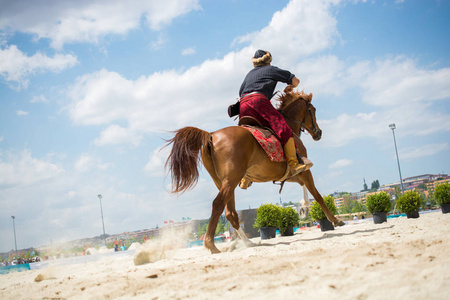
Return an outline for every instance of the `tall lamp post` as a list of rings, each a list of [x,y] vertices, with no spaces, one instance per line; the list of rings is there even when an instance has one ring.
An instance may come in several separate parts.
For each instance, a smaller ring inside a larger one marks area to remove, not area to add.
[[[390,127],[392,130],[394,141],[395,148],[397,160],[398,165],[398,169],[400,178],[401,188],[402,194],[404,193],[403,182],[401,172],[399,160],[397,148],[395,136],[395,132],[393,131],[397,128],[396,127],[395,123],[393,123],[389,125],[389,129]]]
[[[15,223],[15,216],[11,216],[11,217],[13,221],[14,236],[15,244],[15,248],[16,258],[17,256],[17,245],[16,238]]]
[[[98,197],[100,201],[101,213],[102,220],[103,230],[103,237],[105,240],[105,232],[104,221],[103,216],[102,205],[101,198],[102,200],[102,195],[100,194],[99,193]]]

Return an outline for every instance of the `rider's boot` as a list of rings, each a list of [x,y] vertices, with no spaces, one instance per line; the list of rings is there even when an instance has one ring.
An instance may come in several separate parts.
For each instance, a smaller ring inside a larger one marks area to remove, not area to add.
[[[308,170],[312,167],[312,163],[309,159],[305,158],[302,158],[302,163],[303,164],[299,164],[296,151],[294,139],[290,138],[284,146],[284,150],[286,159],[291,169],[292,176],[294,176],[300,173],[301,172]],[[303,162],[304,160],[305,162],[304,164]]]

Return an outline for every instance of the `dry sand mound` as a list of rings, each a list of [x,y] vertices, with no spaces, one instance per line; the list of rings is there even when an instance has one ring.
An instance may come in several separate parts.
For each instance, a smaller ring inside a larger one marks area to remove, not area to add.
[[[77,265],[55,266],[48,278],[37,282],[33,280],[40,274],[45,274],[45,269],[0,275],[0,299],[103,299],[107,298],[138,299],[277,299],[447,299],[450,292],[450,259],[449,250],[450,214],[444,215],[440,211],[421,215],[419,219],[408,219],[404,217],[389,219],[387,223],[375,225],[371,220],[338,228],[334,231],[324,233],[317,229],[307,230],[292,237],[281,237],[262,241],[260,245],[252,248],[238,247],[235,251],[212,255],[201,247],[173,250],[171,257],[165,256],[144,265],[135,265],[133,255],[107,256],[103,259]],[[218,244],[218,248],[225,248],[227,244]],[[256,238],[252,242],[259,243],[260,239]],[[161,256],[162,250],[155,248]]]
[[[128,249],[129,250],[138,250],[142,248],[142,246],[139,242],[136,242],[132,243]]]
[[[86,255],[95,255],[99,253],[97,249],[93,248],[89,248],[85,251],[86,253]]]
[[[105,246],[103,246],[99,248],[98,251],[99,254],[110,253],[114,252],[114,249],[109,249]]]

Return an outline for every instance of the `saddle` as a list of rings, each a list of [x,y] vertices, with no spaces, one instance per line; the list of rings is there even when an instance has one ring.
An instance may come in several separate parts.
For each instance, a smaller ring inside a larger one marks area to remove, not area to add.
[[[256,118],[249,116],[245,116],[241,118],[238,123],[239,126],[245,126],[243,125],[254,126],[264,128],[266,128],[272,131],[273,132],[270,128],[262,126],[262,125]]]
[[[249,116],[243,116],[239,121],[238,125],[245,128],[251,132],[254,137],[266,152],[268,156],[272,161],[279,162],[285,162],[284,151],[281,140],[277,135],[270,127],[266,127],[261,124],[256,118]],[[303,147],[301,141],[297,141],[295,134],[294,139],[296,144],[297,152],[297,156],[301,157],[300,150],[299,152],[300,147]]]
[[[271,128],[265,127],[261,125],[259,121],[252,117],[243,117],[239,122],[239,126],[244,128],[251,132],[253,136],[257,141],[266,153],[270,160],[276,162],[285,162],[284,150],[282,144],[280,140]]]

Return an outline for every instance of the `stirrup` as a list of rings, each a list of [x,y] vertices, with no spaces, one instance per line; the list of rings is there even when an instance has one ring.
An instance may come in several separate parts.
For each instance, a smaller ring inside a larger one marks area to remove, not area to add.
[[[252,182],[245,178],[242,178],[240,184],[239,183],[240,188],[245,190],[252,185]]]
[[[294,176],[298,175],[300,173],[309,170],[313,165],[313,164],[309,159],[305,157],[301,157],[301,160],[299,160],[303,163],[301,164],[298,162],[288,163],[291,170],[291,175]]]
[[[294,176],[298,175],[298,174],[307,170],[307,166],[303,164],[298,164],[299,163],[295,164],[289,165],[291,171],[291,175]]]
[[[310,169],[311,169],[311,168],[313,165],[312,161],[307,158],[308,157],[301,157],[301,159],[303,163],[306,167],[307,168],[303,171],[306,171]]]

